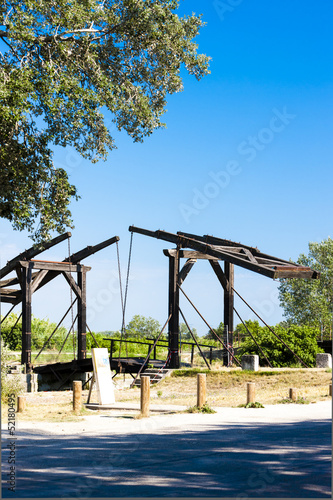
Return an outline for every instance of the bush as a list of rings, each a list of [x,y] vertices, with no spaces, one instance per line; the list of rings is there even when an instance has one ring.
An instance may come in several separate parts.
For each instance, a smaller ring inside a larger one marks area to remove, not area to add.
[[[15,398],[21,393],[23,392],[23,385],[22,381],[18,375],[13,375],[9,374],[8,366],[10,360],[10,356],[8,347],[4,343],[1,337],[1,401],[7,404],[9,395],[15,395]]]
[[[295,353],[308,367],[315,366],[316,358],[317,353],[324,352],[318,346],[316,341],[317,335],[316,329],[306,326],[302,326],[292,325],[288,327],[277,325],[273,329],[276,333]],[[262,327],[258,326],[257,331],[254,335],[254,337],[273,367],[282,367],[299,366],[300,362],[284,344],[266,327]],[[239,355],[252,354],[258,354],[261,365],[267,365],[266,361],[262,354],[250,336],[248,336],[242,343],[239,350]]]

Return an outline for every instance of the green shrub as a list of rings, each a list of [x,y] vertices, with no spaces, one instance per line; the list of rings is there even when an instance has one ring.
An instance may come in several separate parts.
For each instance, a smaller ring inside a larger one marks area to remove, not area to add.
[[[318,332],[313,327],[292,325],[288,327],[277,325],[273,329],[276,333],[289,347],[301,359],[310,367],[315,365],[317,353],[324,352],[318,347],[316,338]],[[254,337],[273,367],[282,367],[299,366],[300,362],[284,344],[266,327],[258,327]],[[241,356],[247,354],[258,354],[260,363],[263,366],[267,364],[265,359],[255,343],[249,335],[242,343],[238,353]]]
[[[21,393],[23,392],[23,385],[22,381],[18,375],[14,375],[7,373],[10,371],[8,370],[9,366],[10,356],[8,347],[4,343],[1,337],[1,401],[7,404],[9,395],[14,395],[15,398]]]

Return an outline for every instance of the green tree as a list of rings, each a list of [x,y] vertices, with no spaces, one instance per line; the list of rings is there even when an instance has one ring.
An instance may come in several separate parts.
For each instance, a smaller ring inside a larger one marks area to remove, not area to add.
[[[180,323],[179,327],[179,331],[181,335],[181,338],[183,342],[186,341],[193,342],[193,338],[188,328],[185,323]],[[191,330],[196,340],[197,339],[198,341],[199,336],[196,329],[195,328],[191,328]]]
[[[71,215],[68,207],[72,198],[77,196],[76,189],[69,181],[66,171],[53,165],[51,146],[73,146],[82,156],[95,162],[106,157],[108,151],[116,147],[104,118],[113,122],[118,130],[125,130],[134,141],[141,141],[162,125],[161,117],[165,110],[166,96],[184,89],[180,73],[183,66],[198,79],[208,73],[208,57],[197,53],[197,45],[194,41],[204,23],[199,16],[193,14],[182,18],[177,15],[178,0],[2,0],[0,4],[1,25],[0,84],[1,113],[0,118],[0,217],[10,220],[16,230],[28,229],[36,240],[47,238],[52,230],[60,231],[71,224]]]
[[[223,340],[224,330],[224,323],[222,322],[221,321],[219,325],[216,329],[215,327],[214,330],[219,337]],[[216,341],[217,339],[217,338],[211,329],[204,337],[204,339]]]
[[[1,326],[1,336],[10,350],[22,350],[22,322],[21,318],[17,323],[18,315],[12,312],[6,319]],[[32,315],[31,328],[31,346],[33,350],[40,349],[54,331],[57,325],[48,319],[40,319]],[[67,329],[64,327],[59,327],[52,337],[46,348],[50,349],[59,349],[63,342],[67,333]],[[67,343],[71,343],[71,338],[69,338]]]
[[[139,315],[134,315],[132,319],[126,327],[126,338],[131,337],[138,339],[144,339],[148,337],[156,337],[160,332],[162,328],[159,322],[151,317],[146,318],[146,317]]]
[[[279,292],[280,303],[284,311],[284,316],[286,317],[288,324],[310,325],[316,328],[321,329],[326,337],[331,336],[332,328],[333,286],[333,240],[330,238],[319,243],[309,243],[309,251],[308,255],[301,254],[296,263],[307,266],[320,272],[321,276],[319,280],[285,279],[280,279]]]

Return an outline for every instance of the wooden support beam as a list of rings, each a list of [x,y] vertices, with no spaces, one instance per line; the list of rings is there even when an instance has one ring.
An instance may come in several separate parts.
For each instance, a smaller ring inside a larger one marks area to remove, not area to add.
[[[68,283],[71,287],[74,292],[78,298],[81,298],[81,290],[77,284],[76,283],[74,279],[71,275],[71,274],[67,272],[64,272],[62,273]]]
[[[78,263],[79,262],[83,259],[101,250],[102,249],[107,247],[120,240],[119,236],[115,236],[98,244],[93,246],[88,246],[85,248],[73,254],[65,259],[64,262]]]
[[[179,258],[193,259],[198,260],[196,259],[209,260],[216,260],[214,261],[220,260],[216,257],[214,257],[197,251],[180,249],[179,252]],[[176,249],[170,249],[166,250],[166,249],[162,252],[167,256],[172,256],[174,257],[176,255],[177,251]]]
[[[26,365],[26,371],[28,374],[31,370],[31,313],[32,315],[31,306],[31,301],[32,297],[31,288],[31,269],[28,267],[23,267],[22,270],[22,346],[21,363]]]
[[[70,237],[72,233],[68,232],[53,239],[48,242],[45,242],[38,246],[34,246],[23,252],[14,258],[8,261],[7,265],[3,267],[0,271],[0,279],[8,274],[15,269],[18,262],[24,260],[29,260],[33,258],[37,255],[46,250]]]
[[[234,308],[234,293],[233,289],[234,285],[234,265],[227,262],[225,262],[224,269],[224,273],[226,277],[228,284],[224,292],[224,325],[228,332],[228,342],[232,348],[233,345],[233,338],[234,320],[233,316]],[[224,364],[227,365],[227,356],[224,360]]]
[[[80,290],[81,295],[78,299],[78,333],[77,356],[78,360],[86,359],[86,296],[86,277],[85,266],[82,266],[82,271],[78,272],[78,287]]]
[[[31,269],[37,269],[42,270],[53,271],[58,273],[67,272],[81,272],[82,268],[85,267],[86,271],[90,270],[91,267],[83,266],[80,264],[72,264],[65,262],[53,263],[42,261],[20,261],[20,265],[23,267],[28,267]]]
[[[38,288],[40,284],[48,272],[47,270],[43,270],[35,274],[32,284],[32,293],[34,293]]]
[[[179,273],[178,280],[179,284],[182,285],[182,284],[188,275],[192,268],[196,262],[196,259],[189,258],[191,259],[188,259],[182,268]]]
[[[179,349],[179,289],[177,285],[179,281],[179,257],[177,254],[175,257],[169,256],[169,313],[171,316],[168,326],[169,347],[170,355],[169,368],[180,368]]]
[[[174,234],[159,230],[155,232],[132,226],[130,226],[128,230],[135,232],[174,243],[181,247],[187,247],[205,254],[230,263],[238,265],[242,267],[266,276],[271,278],[275,278],[275,272],[268,267],[262,266],[249,261],[246,257],[241,257],[239,253],[232,253],[232,251],[226,251],[208,244],[201,242],[201,241],[185,237],[179,234]]]
[[[223,290],[227,290],[228,288],[228,281],[218,261],[212,261],[210,260],[209,262],[215,273],[223,288]]]

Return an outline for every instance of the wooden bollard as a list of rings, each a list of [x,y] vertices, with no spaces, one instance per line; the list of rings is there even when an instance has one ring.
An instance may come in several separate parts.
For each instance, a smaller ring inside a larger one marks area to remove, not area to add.
[[[81,411],[82,405],[82,381],[73,381],[73,409],[75,413],[79,413]]]
[[[206,402],[206,374],[197,374],[197,406],[198,408],[202,408]]]
[[[247,404],[256,402],[255,401],[255,383],[247,383]]]
[[[329,387],[329,396],[332,396],[332,384],[330,384]]]
[[[149,417],[150,409],[150,376],[141,376],[141,416],[144,417]]]
[[[18,396],[17,399],[17,411],[19,412],[23,412],[25,410],[26,406],[26,398],[22,396]]]
[[[297,399],[297,390],[294,388],[290,388],[289,391],[289,399],[293,400],[291,401],[296,401]]]

